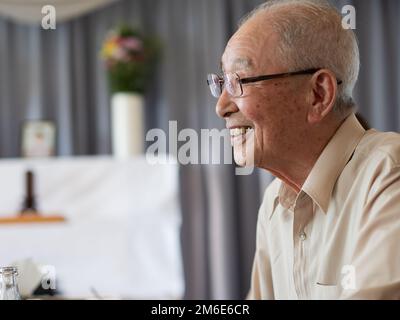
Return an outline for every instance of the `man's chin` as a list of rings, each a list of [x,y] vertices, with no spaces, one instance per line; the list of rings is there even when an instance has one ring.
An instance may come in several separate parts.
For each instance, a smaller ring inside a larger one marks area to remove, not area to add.
[[[242,167],[253,166],[254,164],[254,159],[248,155],[246,153],[243,149],[244,148],[234,148],[233,152],[234,158],[235,163],[239,166]],[[241,150],[236,150],[239,149]]]
[[[236,154],[234,154],[234,160],[236,164],[237,165],[241,167],[245,167],[246,165],[246,159],[245,159],[240,155],[241,156],[236,156]]]
[[[254,166],[254,158],[255,154],[254,141],[253,134],[249,132],[250,133],[247,133],[244,139],[237,141],[239,140],[233,140],[232,147],[233,145],[233,150],[234,160],[237,165],[243,167],[250,167]]]

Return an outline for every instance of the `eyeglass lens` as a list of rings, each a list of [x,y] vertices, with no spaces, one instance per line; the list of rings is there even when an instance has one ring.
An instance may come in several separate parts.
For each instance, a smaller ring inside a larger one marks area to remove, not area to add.
[[[230,96],[237,97],[242,95],[242,88],[239,79],[238,75],[230,73],[231,74],[225,74],[223,78],[215,74],[208,74],[207,80],[210,90],[213,96],[217,98],[221,96],[224,86]]]

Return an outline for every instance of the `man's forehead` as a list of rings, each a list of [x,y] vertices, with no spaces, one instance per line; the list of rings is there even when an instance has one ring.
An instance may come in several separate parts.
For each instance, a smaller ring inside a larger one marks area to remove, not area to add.
[[[267,56],[272,53],[270,49],[274,44],[275,38],[270,28],[261,29],[262,25],[259,23],[251,21],[240,28],[232,37],[229,41],[222,56],[221,67],[222,70],[232,70],[236,69],[245,70],[254,70],[263,65],[269,57]]]
[[[237,38],[230,40],[227,45],[224,53],[221,60],[221,70],[229,70],[233,71],[238,70],[245,70],[254,69],[257,63],[259,63],[258,58],[258,54],[257,52],[259,48],[256,42],[253,41],[253,39],[249,39],[249,41],[243,41],[243,39]]]
[[[224,62],[225,61],[221,60],[220,66],[223,71],[228,67],[230,68],[228,69],[239,70],[237,69],[244,70],[249,70],[254,68],[255,67],[255,63],[254,62],[251,58],[238,56],[238,57],[233,58],[232,61],[228,61],[226,62],[227,66],[224,66]]]

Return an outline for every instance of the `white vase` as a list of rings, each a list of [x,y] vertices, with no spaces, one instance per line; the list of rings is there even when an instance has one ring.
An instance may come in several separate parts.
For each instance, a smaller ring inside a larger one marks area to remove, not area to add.
[[[111,112],[112,124],[111,128],[112,136],[112,145],[113,155],[118,158],[124,159],[144,153],[144,117],[143,113],[144,101],[143,95],[134,93],[116,93],[112,95],[111,104]]]

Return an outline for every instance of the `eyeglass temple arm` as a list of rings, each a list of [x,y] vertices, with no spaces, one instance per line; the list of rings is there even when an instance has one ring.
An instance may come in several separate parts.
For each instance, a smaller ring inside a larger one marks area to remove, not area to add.
[[[267,75],[255,77],[240,79],[241,84],[250,83],[266,80],[269,80],[278,78],[282,78],[296,75],[309,74],[313,74],[322,69],[318,69],[314,68],[315,69],[310,69],[294,72],[284,73],[271,75]],[[343,81],[341,80],[337,80],[337,84],[339,85],[343,83]]]

